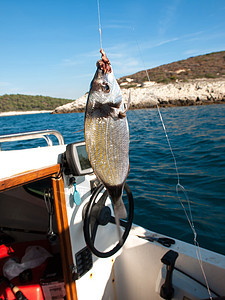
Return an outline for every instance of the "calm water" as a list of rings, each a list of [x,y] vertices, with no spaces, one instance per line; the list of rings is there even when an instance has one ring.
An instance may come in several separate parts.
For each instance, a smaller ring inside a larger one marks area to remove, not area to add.
[[[199,241],[201,246],[221,253],[225,254],[225,105],[210,105],[210,106],[167,108],[161,109],[171,144],[175,154],[180,175],[180,182],[186,189],[191,202],[192,213]],[[193,235],[187,221],[183,210],[176,196],[175,188],[177,179],[173,161],[157,111],[157,110],[147,110],[129,111],[128,116],[130,131],[130,160],[131,170],[128,178],[128,182],[133,192],[135,201],[135,217],[134,222],[154,231],[175,237],[188,242],[193,242]],[[83,128],[84,114],[78,113],[73,114],[54,115],[46,114],[0,117],[0,134],[49,129],[56,129],[62,133],[67,143],[84,139],[84,132],[73,133]],[[40,141],[28,141],[15,144],[3,144],[1,149],[15,149],[40,145]],[[186,207],[185,199],[183,199]]]

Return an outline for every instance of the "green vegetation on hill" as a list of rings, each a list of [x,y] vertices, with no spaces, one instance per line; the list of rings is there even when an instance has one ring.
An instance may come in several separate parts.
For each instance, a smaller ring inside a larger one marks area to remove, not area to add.
[[[154,81],[158,83],[165,83],[165,84],[177,81],[187,81],[191,79],[206,78],[217,78],[225,76],[225,51],[221,51],[189,58],[188,59],[175,62],[157,67],[156,68],[148,69],[148,73],[151,81]],[[119,84],[125,83],[121,86],[126,88],[133,87],[142,84],[148,80],[146,73],[146,71],[141,71],[136,73],[129,76],[124,76],[118,80]],[[128,78],[133,79],[133,81],[129,82],[125,79]]]
[[[58,98],[54,98],[45,96],[41,96],[37,95],[37,96],[24,95],[20,94],[12,95],[4,94],[6,95],[0,96],[0,112],[17,111],[31,111],[48,110],[52,110],[59,106],[66,104],[73,100]]]

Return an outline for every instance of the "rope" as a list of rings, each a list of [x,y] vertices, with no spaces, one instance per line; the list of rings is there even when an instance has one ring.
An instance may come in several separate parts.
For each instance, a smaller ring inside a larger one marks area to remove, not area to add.
[[[101,22],[100,13],[100,9],[99,0],[97,0],[98,14],[99,29],[99,33],[100,43],[100,47],[102,50],[102,40],[101,31],[102,33],[101,26]]]

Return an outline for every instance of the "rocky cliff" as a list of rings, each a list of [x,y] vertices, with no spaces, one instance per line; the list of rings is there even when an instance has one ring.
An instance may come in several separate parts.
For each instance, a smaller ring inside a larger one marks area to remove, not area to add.
[[[216,79],[197,79],[186,82],[178,82],[166,84],[151,82],[144,82],[140,87],[123,88],[121,85],[124,101],[126,102],[128,98],[129,92],[131,92],[131,102],[130,109],[152,108],[156,106],[156,102],[160,107],[173,106],[182,106],[197,105],[221,103],[225,103],[225,78],[218,78]],[[84,112],[87,98],[87,94],[72,102],[56,108],[52,113],[61,113]],[[126,82],[130,82],[129,77]]]

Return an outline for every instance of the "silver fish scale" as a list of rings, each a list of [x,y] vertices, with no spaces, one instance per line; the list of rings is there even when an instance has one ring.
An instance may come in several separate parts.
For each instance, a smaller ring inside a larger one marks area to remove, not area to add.
[[[104,184],[110,186],[117,186],[123,184],[128,174],[129,168],[129,132],[127,118],[112,118],[111,116],[107,117],[99,118],[95,118],[86,116],[85,123],[85,138],[87,146],[89,156],[93,169],[95,173]]]

